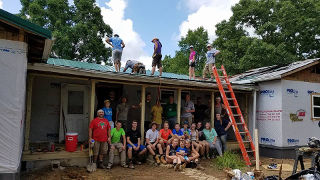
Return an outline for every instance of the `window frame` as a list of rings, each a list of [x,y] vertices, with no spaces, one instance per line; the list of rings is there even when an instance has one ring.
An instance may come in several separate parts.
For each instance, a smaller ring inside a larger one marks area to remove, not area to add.
[[[320,117],[314,117],[314,108],[320,108],[320,106],[317,105],[316,107],[314,104],[314,97],[319,97],[320,99],[320,93],[312,93],[311,96],[311,119],[314,121],[320,121]]]

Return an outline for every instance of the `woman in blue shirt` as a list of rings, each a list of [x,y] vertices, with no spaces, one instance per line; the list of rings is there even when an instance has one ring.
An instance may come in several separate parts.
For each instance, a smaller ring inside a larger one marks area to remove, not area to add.
[[[210,122],[207,122],[205,126],[205,130],[204,128],[203,132],[206,138],[206,140],[209,144],[209,147],[207,150],[207,152],[209,152],[209,148],[211,149],[212,150],[216,149],[219,155],[222,156],[222,152],[220,143],[218,139],[217,138],[217,134],[214,128],[211,128],[211,126]],[[212,156],[211,157],[212,159]]]

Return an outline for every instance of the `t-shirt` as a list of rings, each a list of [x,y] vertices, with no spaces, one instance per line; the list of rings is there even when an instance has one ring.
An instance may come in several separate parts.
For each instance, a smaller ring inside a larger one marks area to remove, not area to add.
[[[133,60],[129,60],[126,62],[125,69],[129,68],[133,69],[135,64],[140,63],[137,61]]]
[[[178,147],[176,152],[185,153],[187,153],[187,148],[185,146],[184,148]]]
[[[108,139],[108,131],[111,128],[109,123],[107,119],[103,118],[100,118],[98,117],[91,121],[91,122],[89,126],[90,130],[91,128],[93,132],[92,137],[95,141],[104,142],[106,142]]]
[[[118,104],[117,107],[117,112],[119,113],[118,116],[118,120],[127,120],[128,110],[129,112],[129,106],[127,104],[121,103],[122,104]]]
[[[108,121],[112,121],[112,108],[108,108],[105,107],[101,109],[104,111],[104,118],[108,120]]]
[[[194,58],[196,54],[196,52],[194,51],[190,53],[189,59],[190,63]]]
[[[194,103],[191,101],[186,102],[186,101],[184,102],[182,108],[183,106],[183,111],[181,117],[192,117],[192,113],[190,112],[186,112],[186,110],[191,110],[195,109],[194,107]]]
[[[169,136],[172,132],[169,128],[166,132],[164,129],[161,129],[159,133],[161,133],[161,138],[165,139],[166,140],[170,139],[169,138]]]
[[[149,129],[146,134],[146,138],[149,139],[150,143],[153,143],[157,141],[155,140],[157,140],[159,135],[159,131],[158,130],[152,131],[152,129]]]
[[[206,129],[203,129],[202,133],[203,132],[205,136],[207,141],[209,142],[213,142],[215,137],[217,136],[217,134],[214,128],[211,128],[211,131]]]
[[[182,129],[181,130],[183,133],[184,134],[190,135],[191,134],[191,130],[189,129],[180,128]]]
[[[111,131],[111,141],[112,145],[114,143],[120,143],[121,138],[124,134],[125,136],[125,132],[122,127],[121,129],[120,127],[119,131],[115,128],[114,127]]]
[[[214,64],[215,62],[215,58],[214,53],[215,55],[218,51],[219,53],[219,51],[215,49],[211,49],[210,51],[207,51],[206,55],[207,61],[206,59],[206,64]]]
[[[156,122],[158,124],[162,124],[162,113],[163,111],[162,106],[160,106],[154,105],[152,108],[151,113],[152,111],[153,118],[153,122]]]
[[[172,132],[174,135],[182,136],[183,134],[183,132],[180,128],[177,133],[176,129],[173,129]]]
[[[219,120],[215,120],[214,125],[216,131],[219,137],[220,136],[227,134],[227,131],[226,133],[225,129],[228,125],[230,121],[227,119],[223,119],[222,117],[222,125]]]
[[[167,118],[169,118],[176,117],[177,115],[177,104],[173,103],[174,104],[167,103],[165,107],[165,113]]]
[[[135,129],[137,130],[130,129],[129,131],[128,129],[127,136],[128,137],[129,137],[131,142],[134,144],[137,144],[138,142],[138,138],[141,138],[141,134],[139,130]]]
[[[109,40],[112,44],[114,47],[113,46],[112,50],[121,50],[122,52],[122,48],[123,49],[121,45],[123,41],[118,37],[113,37],[109,38]]]

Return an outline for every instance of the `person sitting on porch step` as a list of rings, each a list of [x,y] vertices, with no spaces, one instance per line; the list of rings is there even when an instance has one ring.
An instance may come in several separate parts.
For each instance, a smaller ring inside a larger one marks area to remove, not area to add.
[[[181,163],[181,161],[179,157],[177,157],[176,152],[179,146],[178,147],[179,141],[179,140],[175,138],[174,140],[173,138],[172,144],[168,145],[167,144],[166,151],[166,162],[169,164],[173,164],[175,170],[179,170]]]
[[[109,100],[105,100],[104,103],[105,105],[106,106],[101,109],[104,111],[104,118],[108,120],[111,128],[112,130],[114,127],[114,122],[112,120],[112,108],[110,106],[110,102]]]
[[[172,131],[172,132],[174,136],[174,138],[178,138],[179,140],[184,137],[183,131],[180,129],[180,125],[181,124],[177,123],[176,122],[175,127]]]
[[[107,154],[108,142],[110,142],[110,126],[108,120],[104,118],[104,111],[100,109],[97,112],[98,117],[92,120],[89,126],[89,143],[91,143],[93,139],[94,141],[93,153],[94,157],[94,162],[97,163],[98,156],[99,154],[99,160],[98,167],[104,169],[105,167],[103,164],[103,156]]]
[[[185,121],[183,125],[183,128],[181,128],[182,133],[183,131],[184,139],[190,139],[191,132],[189,128],[188,127],[188,123],[189,125],[188,121]]]
[[[138,61],[134,60],[127,60],[125,67],[123,70],[123,72],[126,72],[127,69],[130,68],[132,69],[131,73],[136,74],[144,74],[146,73],[145,69],[145,65],[142,63]]]
[[[149,152],[153,157],[153,158],[158,165],[160,164],[160,159],[159,155],[157,155],[155,151],[156,151],[158,142],[159,141],[158,138],[159,133],[157,129],[157,125],[156,123],[152,123],[152,125],[151,129],[148,130],[146,134],[146,145]]]
[[[120,156],[121,166],[125,168],[129,167],[126,164],[126,143],[125,132],[122,127],[122,125],[120,121],[117,121],[116,123],[116,127],[111,130],[111,143],[109,155],[109,162],[107,168],[107,169],[111,169],[114,159],[114,153],[115,149],[118,149]],[[124,142],[121,142],[121,138],[122,140]]]
[[[222,152],[219,140],[217,138],[217,134],[214,128],[212,128],[210,122],[206,122],[205,129],[204,128],[203,132],[206,138],[206,140],[209,144],[209,147],[207,147],[207,153],[209,153],[209,149],[213,151],[215,149],[216,149],[219,155],[222,156]],[[213,158],[213,153],[211,157],[209,154],[209,157]]]
[[[166,120],[163,125],[163,130],[162,128],[159,132],[159,143],[157,145],[158,151],[159,149],[160,159],[161,163],[166,164],[165,156],[163,152],[163,149],[165,149],[167,145],[171,144],[172,139],[173,138],[169,139],[169,136],[173,137],[173,133],[172,132],[169,128],[169,124]]]
[[[145,146],[141,144],[141,134],[139,130],[137,130],[137,126],[138,124],[136,120],[133,120],[132,122],[132,126],[130,130],[128,130],[127,135],[127,141],[128,153],[127,151],[129,162],[129,168],[134,169],[133,161],[132,159],[134,155],[138,155],[135,158],[135,163],[139,165],[141,165],[141,161],[142,157],[146,152],[146,150]]]

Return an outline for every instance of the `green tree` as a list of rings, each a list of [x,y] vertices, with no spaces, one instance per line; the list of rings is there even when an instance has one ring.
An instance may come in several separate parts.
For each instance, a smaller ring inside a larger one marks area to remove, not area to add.
[[[29,20],[52,31],[55,42],[53,47],[51,56],[61,58],[99,63],[104,62],[108,63],[108,60],[111,55],[111,48],[106,48],[103,42],[103,37],[112,35],[112,30],[109,25],[105,24],[102,18],[100,8],[95,4],[95,0],[74,0],[74,5],[69,5],[68,0],[21,0],[22,8],[20,12],[20,16]]]
[[[206,47],[207,44],[209,39],[208,36],[208,32],[202,27],[200,27],[193,31],[191,30],[188,31],[186,37],[182,37],[180,41],[178,43],[180,50],[176,51],[176,53],[174,57],[166,56],[165,57],[163,61],[163,65],[164,69],[165,72],[169,72],[183,74],[188,74],[189,62],[189,57],[190,51],[188,46],[193,45],[197,55],[196,56],[196,68],[195,66],[196,75],[200,75],[202,72],[203,67],[206,60],[205,54],[207,50]]]
[[[239,0],[241,1],[232,8],[233,14],[229,21],[223,21],[215,26],[217,27],[216,33],[218,38],[213,42],[221,52],[221,63],[225,65],[229,73],[233,74],[242,72],[249,69],[272,65],[284,65],[299,60],[307,58],[314,58],[320,56],[320,21],[318,21],[320,14],[320,1],[316,0],[267,0],[263,1],[249,0]],[[247,31],[253,31],[250,33]]]

